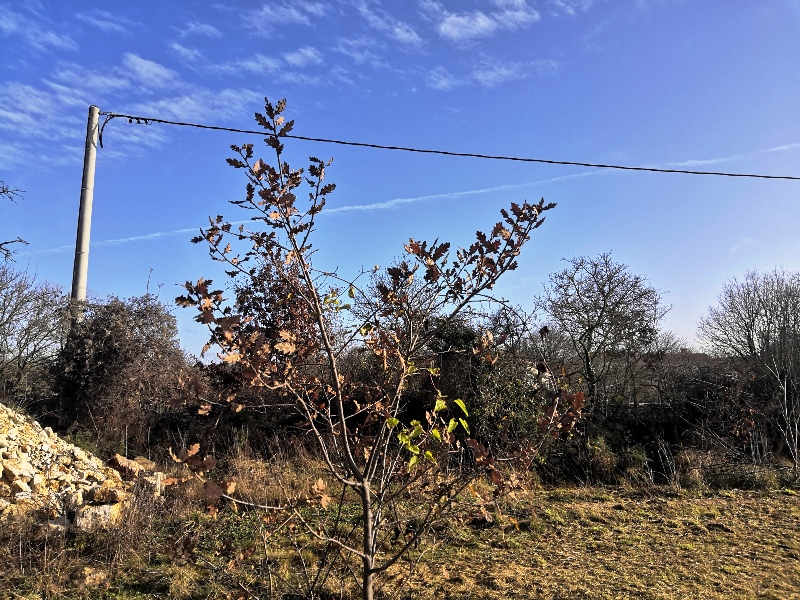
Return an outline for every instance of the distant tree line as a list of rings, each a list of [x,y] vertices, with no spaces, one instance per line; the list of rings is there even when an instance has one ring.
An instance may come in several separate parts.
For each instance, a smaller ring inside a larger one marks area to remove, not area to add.
[[[694,349],[661,326],[668,308],[649,281],[606,254],[570,258],[533,299],[529,309],[498,304],[490,313],[468,309],[447,320],[425,310],[430,285],[420,276],[405,290],[418,306],[409,308],[407,315],[420,315],[413,327],[433,333],[426,338],[418,367],[433,375],[409,378],[402,391],[403,420],[423,419],[441,397],[461,400],[469,407],[471,435],[498,456],[512,456],[535,443],[542,452],[534,465],[543,479],[676,481],[679,471],[724,464],[778,466],[796,478],[800,469],[800,274],[777,269],[767,273],[753,272],[727,283],[698,326],[701,349]],[[110,449],[162,453],[178,439],[206,432],[222,446],[230,436],[206,431],[210,422],[248,430],[251,444],[264,446],[272,436],[301,434],[301,420],[278,389],[248,385],[240,363],[202,363],[181,350],[173,311],[153,296],[93,301],[76,310],[58,288],[16,267],[7,257],[0,265],[0,389],[4,402],[39,410],[44,418],[85,430]],[[240,279],[230,292],[237,311],[250,316],[242,332],[264,332],[276,339],[289,328],[296,344],[314,326],[312,314],[297,308],[271,264],[261,263],[249,281]],[[585,394],[582,418],[567,435],[554,436],[540,425],[554,414],[541,392],[545,377],[559,389]],[[380,356],[355,345],[340,354],[341,375],[370,387],[383,369]],[[376,314],[374,305],[355,299],[339,319]],[[393,282],[375,273],[366,287],[388,293]],[[346,399],[352,410],[364,399],[361,391]],[[347,328],[330,330],[333,341]]]
[[[698,336],[706,351],[701,353],[659,326],[666,310],[656,289],[605,254],[594,258],[580,257],[567,261],[568,268],[553,275],[534,303],[532,315],[508,306],[489,314],[468,313],[438,330],[428,343],[428,366],[436,370],[436,381],[416,379],[404,390],[404,409],[410,420],[424,415],[439,394],[463,400],[470,408],[471,433],[498,454],[510,455],[542,436],[539,424],[548,408],[538,393],[542,374],[550,373],[560,388],[585,393],[584,417],[566,439],[548,439],[542,447],[548,459],[537,462],[543,478],[614,482],[628,476],[659,481],[674,479],[679,459],[713,452],[711,462],[786,466],[796,476],[798,465],[800,330],[800,275],[780,270],[746,274],[744,279],[729,282],[699,325]],[[38,410],[50,423],[80,426],[109,448],[161,454],[182,435],[200,435],[214,414],[231,428],[248,428],[251,444],[264,445],[275,435],[300,435],[299,419],[277,392],[243,385],[238,365],[199,362],[181,350],[172,310],[152,296],[89,302],[77,322],[62,291],[7,262],[0,265],[0,392],[6,403]],[[348,375],[368,382],[380,367],[374,355],[354,350],[343,357],[342,368]],[[261,297],[248,290],[236,298],[241,307],[264,306],[275,289],[265,285]],[[491,362],[478,351],[488,332],[495,342]],[[267,326],[275,326],[280,313],[260,312]],[[246,411],[230,411],[226,399],[233,396]],[[227,439],[218,429],[211,436]]]

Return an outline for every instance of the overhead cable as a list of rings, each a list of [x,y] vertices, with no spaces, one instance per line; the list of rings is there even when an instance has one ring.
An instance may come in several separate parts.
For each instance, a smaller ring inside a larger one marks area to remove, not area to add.
[[[425,149],[321,138],[290,134],[286,134],[280,137],[314,142],[379,149],[459,157],[522,162],[586,167],[590,168],[680,174],[783,180],[800,181],[800,176],[770,175],[764,174],[721,172],[620,165],[559,160],[460,152],[432,149]],[[269,132],[249,130],[139,116],[108,112],[99,112],[106,117],[100,132],[100,144],[102,148],[102,132],[108,122],[116,117],[126,119],[129,123],[146,124],[157,123],[253,135],[270,136]]]

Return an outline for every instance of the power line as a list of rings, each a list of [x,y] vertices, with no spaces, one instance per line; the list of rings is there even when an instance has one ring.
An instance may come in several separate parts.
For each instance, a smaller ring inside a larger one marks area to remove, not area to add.
[[[602,169],[697,175],[800,181],[800,176],[791,176],[690,170],[635,166],[631,166],[558,160],[458,152],[433,149],[426,149],[376,144],[287,134],[282,137],[307,141],[368,148],[450,156],[532,163],[577,166]],[[107,112],[101,112],[106,118],[100,130],[100,144],[102,148],[102,132],[108,122],[117,117],[125,119],[130,123],[145,124],[157,123],[254,135],[271,135],[267,132],[177,121]]]

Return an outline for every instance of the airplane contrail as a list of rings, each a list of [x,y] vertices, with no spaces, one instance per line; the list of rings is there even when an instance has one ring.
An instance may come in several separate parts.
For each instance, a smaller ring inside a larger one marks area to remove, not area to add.
[[[361,205],[351,205],[327,208],[319,215],[361,211],[369,211],[390,209],[398,206],[430,200],[461,197],[522,188],[535,185],[583,177],[598,174],[600,171],[587,171],[580,173],[562,176],[536,181],[517,184],[510,184],[479,189],[454,192],[447,192],[421,196],[402,198],[395,198],[390,200]],[[116,246],[130,243],[151,241],[163,238],[194,233],[199,233],[200,226],[196,227],[176,229],[120,238],[92,242],[90,247]],[[72,245],[32,251],[31,254],[61,253],[75,251]],[[231,225],[248,224],[250,220],[232,222]]]
[[[773,147],[754,151],[748,153],[731,155],[706,159],[692,160],[688,160],[668,163],[668,166],[688,167],[717,164],[750,158],[766,154],[794,150],[800,148],[800,143],[789,143]]]

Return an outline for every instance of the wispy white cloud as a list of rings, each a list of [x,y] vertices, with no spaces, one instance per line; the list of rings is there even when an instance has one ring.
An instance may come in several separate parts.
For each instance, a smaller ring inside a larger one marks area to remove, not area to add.
[[[14,137],[60,139],[73,136],[80,130],[79,119],[71,119],[64,114],[57,95],[30,85],[7,81],[0,89],[0,130],[9,131]]]
[[[110,94],[129,89],[131,85],[129,74],[118,67],[98,68],[89,68],[73,63],[58,63],[52,75],[53,79],[57,82],[73,89],[78,85],[83,91],[93,94]]]
[[[10,152],[0,163],[6,165],[19,163],[14,157],[26,156],[38,160],[40,156],[52,164],[54,160],[74,161],[82,154],[81,143],[85,135],[86,111],[87,105],[112,106],[120,111],[186,121],[218,121],[238,117],[262,101],[264,95],[242,88],[211,89],[184,81],[176,72],[159,63],[129,52],[122,56],[119,63],[111,65],[79,65],[67,62],[56,63],[49,77],[38,83],[5,82],[0,88],[0,134],[6,150],[12,144],[18,151]],[[106,132],[104,155],[111,159],[131,156],[162,145],[170,139],[171,133],[163,127],[125,126],[115,122]],[[25,154],[18,148],[26,148]]]
[[[412,26],[405,22],[396,19],[385,10],[365,0],[361,0],[356,5],[357,10],[361,16],[371,28],[386,34],[392,39],[405,45],[412,46],[418,46],[422,43],[422,39],[416,32]]]
[[[488,37],[494,34],[499,28],[498,22],[479,11],[471,13],[457,14],[450,14],[445,17],[439,26],[439,32],[444,38],[458,42],[469,40],[480,37]]]
[[[98,95],[89,88],[79,88],[46,80],[41,88],[25,84],[12,83],[0,88],[0,131],[7,131],[17,150],[13,152],[0,150],[5,156],[0,164],[18,163],[21,156],[28,162],[45,160],[50,164],[71,164],[79,160],[83,152],[82,141],[85,135],[86,111],[89,104],[102,102],[108,96]],[[168,139],[164,131],[158,128],[142,127],[112,127],[105,139],[111,142],[104,151],[107,158],[121,157],[123,148],[126,156],[137,153],[143,148],[157,147]],[[98,81],[88,82],[95,86]]]
[[[495,60],[484,60],[482,64],[475,68],[471,78],[485,87],[493,87],[509,81],[525,79],[535,74],[550,73],[557,71],[557,64],[551,60],[542,59],[537,61],[521,62],[506,62]]]
[[[526,27],[540,20],[541,16],[533,7],[528,4],[527,0],[491,0],[497,9],[491,14],[495,20],[499,22],[501,29],[508,30],[512,30]]]
[[[166,97],[152,101],[133,104],[129,107],[130,111],[145,116],[157,115],[170,120],[189,121],[216,121],[238,117],[247,111],[251,107],[263,102],[263,95],[245,88],[233,89],[213,90],[200,88],[191,90],[185,95]]]
[[[177,73],[158,63],[127,52],[122,58],[121,64],[112,66],[88,68],[74,63],[58,63],[52,75],[54,82],[47,82],[46,85],[57,90],[66,98],[68,89],[72,95],[93,96],[90,102],[96,102],[101,98],[133,88],[135,83],[140,89],[153,90],[178,86],[182,83]]]
[[[418,34],[408,24],[400,22],[395,22],[391,27],[392,37],[398,41],[410,45],[418,45],[422,41]]]
[[[278,73],[282,66],[282,61],[276,58],[257,53],[249,56],[246,58],[234,60],[218,64],[207,63],[201,68],[220,74],[246,75],[251,74],[266,75]]]
[[[470,42],[482,38],[490,37],[502,31],[511,31],[527,27],[540,20],[540,14],[525,0],[492,0],[490,8],[485,12],[481,10],[465,12],[449,12],[442,3],[435,0],[424,0],[422,5],[427,14],[437,22],[436,27],[440,36],[449,41],[459,44]]]
[[[449,91],[466,84],[468,80],[461,78],[459,78],[450,73],[444,66],[437,66],[428,73],[426,80],[427,85],[434,89],[442,91]]]
[[[581,12],[587,12],[598,0],[550,0],[549,4],[552,11],[556,14],[565,14],[570,16],[574,16]]]
[[[301,68],[311,65],[321,65],[323,62],[323,58],[319,51],[312,47],[304,47],[292,52],[284,53],[283,56],[285,62],[291,66]]]
[[[75,16],[80,20],[89,24],[106,33],[130,33],[130,29],[138,24],[118,14],[113,14],[109,12],[100,10],[94,10],[80,13]]]
[[[220,38],[224,36],[221,31],[212,25],[195,21],[193,21],[178,30],[181,37],[186,37],[192,35],[196,35],[214,38]]]
[[[290,2],[271,2],[253,11],[248,12],[244,17],[245,25],[254,31],[266,33],[281,25],[303,25],[310,26],[326,14],[329,4],[310,0],[294,0]]]
[[[45,85],[52,90],[55,94],[60,104],[65,107],[75,108],[80,107],[88,107],[92,102],[90,96],[84,91],[54,82],[44,81]]]
[[[132,53],[126,53],[123,57],[123,65],[133,77],[137,79],[144,86],[148,88],[161,88],[174,85],[179,79],[178,74],[166,67],[154,61],[149,60]]]
[[[104,134],[103,156],[110,159],[119,159],[141,154],[143,150],[159,147],[169,140],[168,132],[161,127],[117,123],[113,123]]]
[[[8,143],[0,142],[0,169],[9,169],[21,165],[32,164],[32,156],[27,146],[20,142]]]
[[[460,76],[454,75],[442,66],[437,67],[427,73],[426,82],[429,87],[443,91],[449,91],[473,83],[477,83],[488,88],[494,87],[510,81],[526,79],[535,75],[550,74],[557,71],[558,65],[555,61],[544,59],[523,62],[507,61],[489,57],[483,57],[472,68],[469,72]]]
[[[174,41],[169,47],[181,60],[187,63],[197,63],[204,59],[202,53],[195,49],[186,47]]]
[[[313,70],[324,63],[324,58],[320,52],[312,47],[302,47],[295,51],[285,52],[279,57],[266,55],[258,53],[220,63],[214,63],[202,55],[177,44],[172,44],[172,50],[184,58],[185,64],[197,72],[214,74],[221,76],[232,76],[245,77],[249,75],[265,75],[271,77],[273,81],[301,86],[346,81],[343,77],[345,71],[342,67],[336,66],[323,72]]]
[[[333,50],[350,58],[358,65],[368,64],[374,68],[386,67],[387,65],[375,51],[381,48],[381,44],[372,38],[366,37],[359,38],[340,38]]]
[[[42,27],[39,19],[33,19],[21,13],[13,11],[0,5],[0,35],[7,36],[19,36],[29,45],[40,51],[59,50],[74,50],[78,47],[76,42],[69,36],[65,34],[60,34]]]

